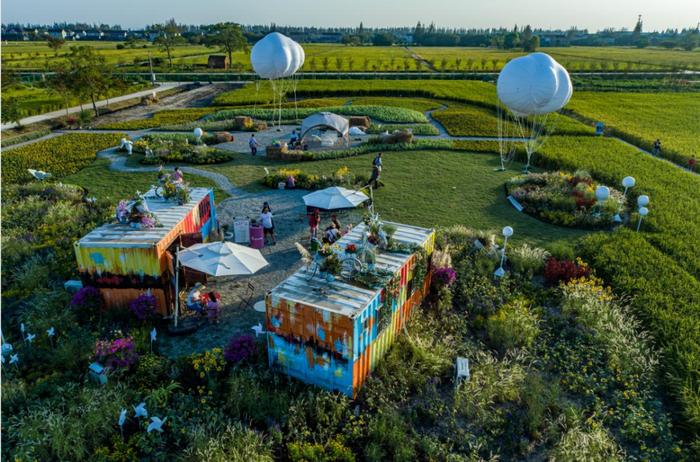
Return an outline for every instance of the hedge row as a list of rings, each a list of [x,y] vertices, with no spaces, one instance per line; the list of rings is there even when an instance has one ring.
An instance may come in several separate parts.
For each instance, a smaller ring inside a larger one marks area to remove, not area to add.
[[[163,125],[167,125],[178,124],[195,121],[213,112],[217,109],[211,108],[189,108],[187,109],[177,109],[160,111],[153,114],[152,118],[107,123],[99,126],[98,129],[125,130],[136,130],[161,127]]]
[[[427,119],[423,113],[406,108],[383,106],[352,106],[340,106],[305,108],[284,108],[277,110],[270,108],[238,108],[219,111],[206,117],[205,121],[218,121],[230,119],[243,115],[265,120],[280,116],[284,120],[304,118],[318,112],[331,112],[342,115],[351,116],[368,116],[373,119],[386,122],[407,123],[428,123]]]

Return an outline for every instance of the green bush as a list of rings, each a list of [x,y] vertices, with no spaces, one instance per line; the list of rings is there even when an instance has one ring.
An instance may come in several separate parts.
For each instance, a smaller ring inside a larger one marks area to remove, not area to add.
[[[531,348],[539,333],[539,318],[530,308],[530,301],[520,298],[508,303],[502,307],[494,314],[488,317],[486,324],[486,329],[490,344],[502,353],[511,350],[518,348]]]
[[[584,424],[578,424],[567,430],[551,453],[549,460],[554,462],[606,461],[625,460],[624,453],[611,436],[598,422],[592,421],[590,425]]]

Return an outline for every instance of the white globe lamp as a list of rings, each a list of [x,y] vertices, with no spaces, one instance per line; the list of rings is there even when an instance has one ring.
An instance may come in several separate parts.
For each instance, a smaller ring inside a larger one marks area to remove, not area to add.
[[[643,217],[647,216],[649,211],[647,208],[642,206],[643,207],[640,207],[638,211],[639,215],[639,218],[636,231],[639,232],[641,225]]]
[[[635,186],[636,182],[635,178],[631,176],[625,176],[622,181],[622,185],[625,189],[624,190],[624,194],[626,197],[627,190]]]
[[[610,192],[609,188],[606,186],[599,186],[596,190],[595,192],[596,198],[599,202],[603,202],[609,198]]]
[[[637,203],[640,208],[642,207],[646,207],[649,203],[649,197],[646,195],[640,195],[637,200]]]
[[[504,237],[504,246],[503,244],[501,259],[499,267],[494,273],[495,276],[499,278],[504,276],[505,272],[503,266],[505,262],[505,255],[508,238],[513,235],[513,228],[509,226],[505,226],[502,230],[502,234]]]

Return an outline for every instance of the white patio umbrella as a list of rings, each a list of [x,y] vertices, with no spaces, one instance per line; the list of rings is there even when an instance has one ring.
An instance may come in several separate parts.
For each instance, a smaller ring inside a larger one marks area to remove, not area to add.
[[[306,206],[329,210],[348,208],[353,208],[370,198],[362,192],[348,189],[335,186],[337,187],[331,187],[302,196]]]
[[[184,266],[215,277],[219,276],[252,275],[269,264],[259,250],[228,242],[216,241],[216,242],[197,244],[179,251],[177,255],[177,267]],[[177,326],[179,311],[179,297],[176,297],[175,326]],[[179,271],[176,271],[176,293],[179,293]]]

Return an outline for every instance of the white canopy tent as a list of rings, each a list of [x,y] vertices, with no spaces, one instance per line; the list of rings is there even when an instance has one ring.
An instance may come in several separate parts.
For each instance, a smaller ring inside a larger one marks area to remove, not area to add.
[[[269,264],[259,250],[228,242],[216,241],[208,243],[197,244],[178,251],[176,267],[182,266],[196,270],[215,277],[241,275],[252,275]],[[177,327],[179,312],[179,296],[176,299],[175,326]],[[179,272],[176,271],[176,290],[179,295]]]
[[[344,138],[348,137],[349,131],[349,120],[343,117],[329,112],[319,112],[309,116],[302,121],[300,137],[303,139],[309,131],[319,128],[329,128],[334,130]]]
[[[307,207],[313,207],[326,210],[331,210],[347,208],[353,208],[369,199],[367,195],[362,192],[348,189],[336,186],[317,191],[303,196],[303,199]]]

